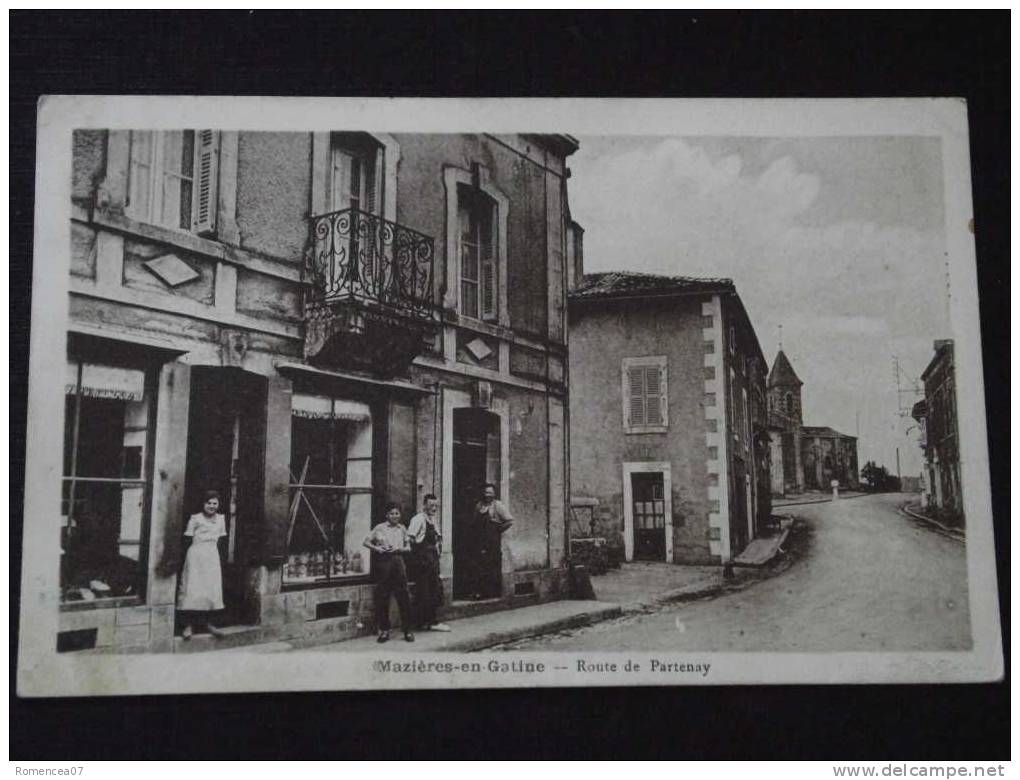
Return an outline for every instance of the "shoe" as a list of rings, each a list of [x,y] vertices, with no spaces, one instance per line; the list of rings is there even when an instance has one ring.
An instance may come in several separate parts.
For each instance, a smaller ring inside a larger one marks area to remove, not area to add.
[[[390,637],[388,631],[381,631],[377,639],[377,643],[384,643],[388,641]]]
[[[225,637],[226,633],[223,629],[210,625],[209,624],[208,628],[209,634],[216,638],[220,638]]]
[[[415,637],[413,633],[409,631],[404,633],[404,635],[405,641],[409,642],[413,642],[415,641]]]
[[[435,623],[428,626],[428,631],[443,632],[448,632],[453,631],[449,625],[439,622],[441,623]]]
[[[189,625],[185,626],[182,632],[182,640],[190,640],[193,634],[193,628]]]

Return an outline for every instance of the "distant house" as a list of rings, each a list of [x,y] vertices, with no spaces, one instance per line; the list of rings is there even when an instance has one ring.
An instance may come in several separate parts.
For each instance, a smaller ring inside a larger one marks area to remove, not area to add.
[[[925,398],[913,406],[912,415],[922,427],[922,444],[925,456],[925,505],[960,514],[961,520],[963,511],[955,386],[954,344],[952,340],[936,340],[934,345],[935,354],[921,377],[925,390]]]
[[[829,490],[832,480],[837,480],[841,488],[855,489],[859,486],[857,448],[857,438],[824,426],[804,426],[802,418],[802,383],[785,354],[780,348],[768,378],[770,450],[772,466],[771,487],[773,495],[783,495],[811,490]]]
[[[765,362],[756,335],[732,281],[613,272],[575,275],[575,286],[569,296],[571,481],[573,494],[599,500],[603,533],[622,542],[624,559],[689,563],[726,563],[743,550],[770,514]]]

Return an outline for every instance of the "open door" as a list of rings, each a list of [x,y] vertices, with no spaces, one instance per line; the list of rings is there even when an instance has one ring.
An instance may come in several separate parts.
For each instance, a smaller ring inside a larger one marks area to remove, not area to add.
[[[634,546],[633,558],[637,560],[654,561],[666,561],[666,519],[664,489],[664,478],[661,472],[633,473],[631,477],[633,509]]]
[[[458,409],[454,411],[453,474],[453,590],[455,599],[476,599],[495,598],[502,595],[502,558],[500,534],[495,528],[480,524],[475,516],[474,509],[481,497],[483,484],[489,482],[500,485],[500,457],[501,445],[500,418],[496,415],[481,409]]]
[[[224,625],[257,623],[254,605],[247,603],[245,583],[246,573],[257,551],[257,531],[261,526],[266,396],[266,378],[233,368],[194,367],[192,371],[187,456],[185,507],[189,515],[201,510],[202,496],[206,490],[218,490],[221,496],[221,511],[225,516],[228,534],[220,549],[223,574],[225,613],[221,621]]]

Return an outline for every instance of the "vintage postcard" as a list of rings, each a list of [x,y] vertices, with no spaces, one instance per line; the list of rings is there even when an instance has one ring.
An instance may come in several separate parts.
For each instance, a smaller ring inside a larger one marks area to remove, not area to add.
[[[994,561],[965,103],[955,100],[396,100],[53,96],[40,104],[29,416],[18,681],[21,696],[414,688],[771,683],[977,682],[1001,678],[1003,661]]]

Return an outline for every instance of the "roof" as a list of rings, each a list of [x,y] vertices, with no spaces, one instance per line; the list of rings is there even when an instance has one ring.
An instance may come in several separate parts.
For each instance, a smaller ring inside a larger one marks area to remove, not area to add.
[[[819,436],[838,437],[851,439],[855,439],[856,437],[841,433],[827,426],[801,426],[802,435],[815,436]]]
[[[619,271],[585,274],[568,297],[573,300],[611,299],[615,298],[667,296],[703,292],[735,292],[733,280],[724,278],[705,278],[661,275]]]
[[[803,383],[796,374],[784,352],[781,349],[777,354],[771,370],[768,377],[768,387],[772,387],[782,385],[795,384],[799,386],[803,385]]]

